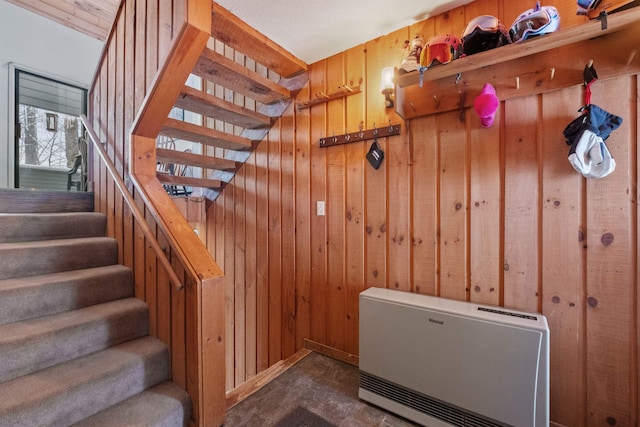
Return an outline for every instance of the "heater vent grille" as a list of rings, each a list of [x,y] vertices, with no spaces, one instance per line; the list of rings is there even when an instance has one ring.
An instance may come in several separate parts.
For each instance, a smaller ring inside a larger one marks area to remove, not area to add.
[[[361,371],[360,372],[360,387],[363,389],[422,413],[438,419],[457,427],[508,427],[508,425],[486,418],[435,399],[389,382]]]

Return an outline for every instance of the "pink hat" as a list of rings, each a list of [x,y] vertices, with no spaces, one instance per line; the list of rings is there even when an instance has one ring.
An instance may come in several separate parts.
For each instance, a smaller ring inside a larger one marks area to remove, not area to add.
[[[499,106],[499,101],[494,88],[490,83],[486,83],[481,92],[474,101],[474,108],[481,121],[482,127],[487,128],[491,127],[495,118],[495,114]]]

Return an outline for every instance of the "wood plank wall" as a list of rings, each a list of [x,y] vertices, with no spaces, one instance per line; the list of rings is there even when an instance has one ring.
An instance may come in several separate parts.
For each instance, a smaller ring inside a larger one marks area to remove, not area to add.
[[[173,36],[171,25],[164,25],[160,34],[157,25],[150,25],[150,37],[146,36],[147,16],[158,15],[158,2],[142,0],[127,0],[122,4],[115,21],[114,28],[109,38],[89,96],[91,104],[90,117],[96,132],[121,176],[127,182],[129,163],[128,155],[130,150],[128,134],[136,114],[142,103],[153,76],[158,69],[158,56],[168,54],[168,45]],[[148,249],[141,231],[135,228],[132,215],[121,198],[116,195],[114,184],[104,165],[94,155],[93,175],[92,179],[95,184],[96,210],[107,214],[108,235],[118,237],[120,254],[119,261],[135,271],[136,295],[149,303],[151,316],[151,331],[153,335],[158,334],[158,324],[166,321],[158,318],[158,292],[169,291],[146,285],[156,282],[155,256]],[[169,14],[168,23],[173,21],[171,6],[168,11],[163,11],[163,17]],[[139,195],[135,195],[140,209],[144,212],[145,207]],[[147,222],[155,229],[154,221],[150,215]],[[166,52],[157,52],[160,45],[165,46]]]
[[[124,0],[118,13],[90,91],[90,121],[121,177],[128,183],[131,127],[155,76],[170,50],[173,42],[185,22],[186,0],[161,1],[153,0]],[[192,321],[187,310],[189,293],[185,290],[195,282],[185,273],[185,268],[172,254],[172,249],[167,238],[156,224],[153,216],[145,205],[144,198],[129,186],[139,208],[145,215],[147,223],[155,233],[161,246],[166,247],[169,258],[185,288],[178,291],[171,285],[167,274],[162,268],[126,203],[118,191],[104,164],[98,161],[98,156],[94,156],[91,180],[95,183],[95,210],[107,214],[107,234],[118,239],[119,262],[132,269],[135,283],[135,296],[148,303],[150,316],[150,334],[162,340],[170,350],[172,380],[187,390],[195,389],[202,379],[192,377],[196,370],[189,366],[187,324]],[[206,412],[206,408],[193,407],[196,414]],[[210,406],[221,402],[206,402]]]
[[[461,33],[467,21],[481,14],[494,14],[509,26],[516,15],[532,6],[531,1],[480,0],[368,42],[311,65],[309,85],[297,96],[299,101],[309,100],[318,92],[330,93],[342,85],[363,85],[363,93],[298,111],[291,107],[207,212],[208,246],[228,277],[227,308],[227,386],[228,390],[304,346],[305,338],[346,353],[358,355],[358,292],[373,285],[537,312],[547,315],[551,330],[551,420],[567,426],[638,425],[638,335],[637,318],[638,238],[638,75],[610,78],[603,74],[594,87],[593,102],[624,118],[624,124],[607,141],[617,163],[615,173],[602,180],[585,180],[570,167],[562,132],[581,104],[582,90],[579,86],[502,102],[494,127],[482,129],[473,110],[435,114],[405,122],[384,107],[377,83],[383,66],[400,66],[403,41],[421,34],[425,40],[445,32]],[[375,171],[363,157],[371,143],[357,143],[320,149],[319,137],[386,125],[390,121],[402,124],[402,135],[379,140],[386,156],[381,168]],[[564,26],[580,24],[574,0],[555,1]],[[326,201],[326,216],[316,216],[316,201]]]

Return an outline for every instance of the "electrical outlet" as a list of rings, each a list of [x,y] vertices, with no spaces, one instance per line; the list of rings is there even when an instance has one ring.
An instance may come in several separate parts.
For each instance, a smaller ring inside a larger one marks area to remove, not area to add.
[[[323,201],[317,201],[317,216],[325,216],[325,202]]]

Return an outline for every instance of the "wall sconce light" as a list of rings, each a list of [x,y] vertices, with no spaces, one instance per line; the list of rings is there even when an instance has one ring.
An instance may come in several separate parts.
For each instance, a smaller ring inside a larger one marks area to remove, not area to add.
[[[385,96],[385,108],[392,108],[394,105],[394,101],[392,97],[394,93],[394,84],[395,72],[394,67],[386,67],[382,69],[380,89],[382,94]]]

